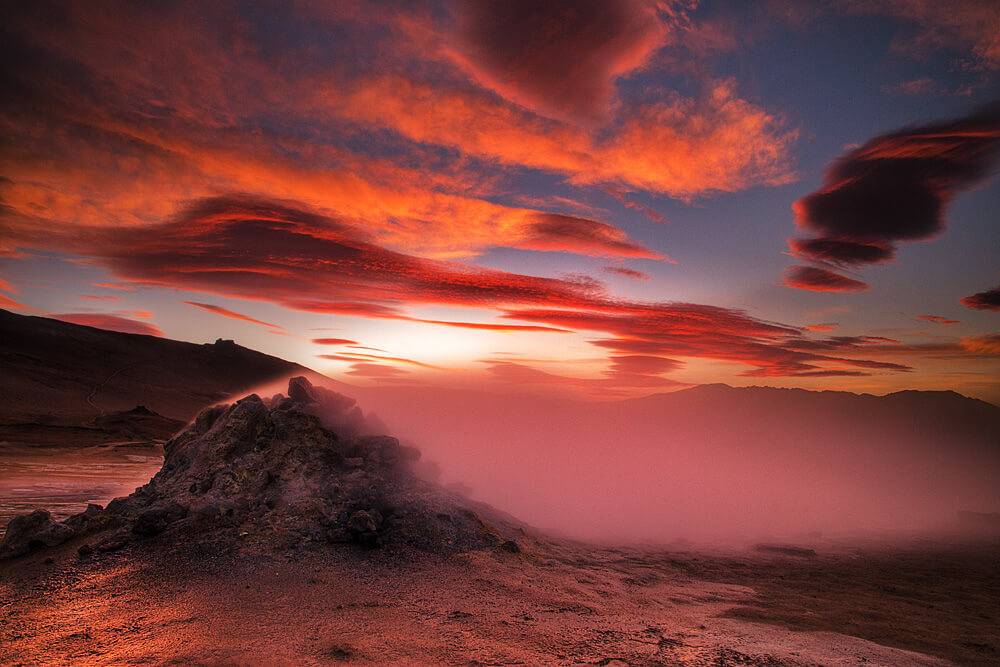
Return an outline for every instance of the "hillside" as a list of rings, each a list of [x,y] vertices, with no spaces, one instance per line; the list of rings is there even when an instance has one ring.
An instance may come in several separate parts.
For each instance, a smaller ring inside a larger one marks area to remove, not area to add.
[[[0,396],[0,424],[31,423],[80,426],[109,413],[129,411],[140,405],[161,416],[186,422],[205,406],[260,384],[293,374],[315,375],[302,366],[221,340],[213,344],[196,344],[143,335],[120,333],[38,317],[22,316],[0,309]]]

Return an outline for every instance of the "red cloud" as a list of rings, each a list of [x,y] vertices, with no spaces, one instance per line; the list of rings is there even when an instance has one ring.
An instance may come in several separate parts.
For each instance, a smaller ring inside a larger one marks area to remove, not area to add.
[[[968,296],[961,299],[962,304],[971,309],[982,310],[1000,311],[1000,285],[998,287]]]
[[[649,280],[650,276],[643,272],[625,267],[611,266],[604,266],[603,270],[610,273],[613,273],[637,280]]]
[[[239,197],[204,200],[166,223],[142,228],[94,228],[66,235],[47,229],[46,241],[95,260],[124,280],[233,297],[271,301],[293,309],[487,330],[544,332],[597,331],[608,335],[591,343],[612,352],[607,373],[595,387],[666,386],[667,380],[660,375],[675,370],[679,358],[690,357],[739,363],[749,366],[746,376],[798,376],[830,370],[842,371],[845,364],[865,369],[903,370],[907,367],[850,359],[794,346],[801,338],[801,329],[755,318],[741,311],[691,303],[646,303],[610,297],[595,281],[537,277],[406,255],[371,243],[364,229],[289,203]],[[498,324],[433,320],[409,316],[406,306],[436,304],[495,310],[505,319],[531,323]],[[336,357],[362,364],[383,361],[407,363],[404,359],[343,353]],[[358,374],[396,374],[373,366],[357,366]]]
[[[390,380],[397,381],[402,379],[408,375],[408,371],[397,367],[375,363],[362,362],[351,365],[350,369],[346,373],[354,376],[384,380]]]
[[[826,332],[834,330],[838,325],[837,323],[819,323],[815,324],[806,325],[804,328],[809,331],[818,332]]]
[[[829,270],[815,267],[801,266],[792,266],[785,272],[784,285],[792,288],[823,292],[857,292],[865,290],[869,287],[866,283],[846,277]]]
[[[8,308],[18,309],[18,310],[26,308],[26,306],[18,302],[12,298],[7,296],[3,294],[0,294],[0,306]]]
[[[109,314],[91,313],[64,313],[62,314],[51,314],[53,318],[67,322],[117,332],[157,336],[164,336],[163,332],[155,325]]]
[[[341,338],[316,338],[311,341],[315,344],[322,345],[357,345],[357,341]]]
[[[439,367],[433,365],[407,358],[376,355],[350,352],[346,352],[339,354],[322,354],[317,356],[324,359],[357,362],[390,362],[411,365],[429,369],[435,369]]]
[[[275,330],[281,330],[283,327],[254,318],[220,306],[201,302],[185,301],[184,303],[227,318],[238,320],[263,326]]]
[[[417,318],[400,318],[411,321],[450,327],[489,331],[509,333],[528,332],[570,333],[569,330],[552,327],[531,325],[498,324],[486,323],[432,320]]]
[[[918,315],[916,319],[939,324],[946,325],[960,324],[960,321],[940,316],[924,314],[922,315]]]
[[[492,247],[533,247],[604,255],[655,256],[604,221],[585,221],[585,238],[568,238],[564,245],[533,228],[538,212],[497,202],[509,193],[497,183],[514,171],[543,170],[567,181],[569,188],[608,184],[625,190],[648,189],[685,198],[787,181],[791,176],[789,146],[794,137],[776,117],[738,97],[732,84],[712,82],[692,99],[663,89],[650,98],[623,100],[611,125],[597,130],[545,118],[465,80],[446,13],[362,5],[351,10],[306,3],[288,11],[235,18],[230,6],[122,4],[110,13],[68,4],[60,7],[64,20],[54,22],[42,7],[15,12],[5,26],[3,77],[11,83],[0,117],[12,138],[11,161],[1,182],[5,223],[29,228],[55,224],[133,226],[167,218],[180,203],[222,192],[260,192],[269,197],[310,201],[325,212],[359,222],[382,245],[440,258],[470,257]],[[659,32],[662,20],[636,23],[636,16],[684,14],[674,3],[608,4],[572,5],[571,13],[603,34],[582,36],[592,48],[560,58],[585,80],[612,80],[640,62],[653,43],[635,39],[634,27],[644,35]],[[289,40],[305,20],[337,39]],[[473,53],[464,61],[496,73]],[[537,66],[561,68],[546,55]],[[537,69],[525,60],[523,72]],[[546,14],[552,8],[524,10]]]

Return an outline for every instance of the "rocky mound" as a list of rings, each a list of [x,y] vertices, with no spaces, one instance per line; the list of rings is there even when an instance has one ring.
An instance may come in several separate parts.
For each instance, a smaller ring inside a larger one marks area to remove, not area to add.
[[[370,434],[372,424],[350,398],[310,384],[304,377],[290,380],[287,394],[265,399],[253,394],[230,405],[215,406],[202,411],[192,423],[166,443],[164,466],[147,485],[125,498],[115,499],[105,509],[95,506],[58,524],[43,510],[12,519],[0,548],[0,557],[13,557],[82,536],[92,536],[80,553],[116,550],[136,542],[150,542],[253,553],[354,543],[367,548],[394,546],[443,553],[497,547],[514,551],[518,546],[504,535],[510,528],[497,519],[488,524],[478,515],[489,510],[416,475],[419,451],[388,436]]]

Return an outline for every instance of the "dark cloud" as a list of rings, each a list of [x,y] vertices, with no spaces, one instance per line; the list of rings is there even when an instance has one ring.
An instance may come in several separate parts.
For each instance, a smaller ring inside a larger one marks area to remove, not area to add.
[[[788,240],[792,252],[798,256],[821,263],[856,266],[892,260],[897,242],[927,239],[943,231],[947,207],[958,193],[973,186],[990,175],[1000,157],[1000,104],[995,104],[957,120],[906,129],[877,137],[843,156],[828,169],[823,188],[797,201],[793,206],[798,227],[816,234],[813,238]],[[785,282],[791,286],[812,289],[832,286],[838,291],[857,291],[862,283],[827,272],[803,274]]]
[[[961,299],[962,304],[971,309],[982,310],[1000,311],[1000,285],[998,287],[974,294]]]
[[[788,240],[789,246],[793,254],[808,260],[848,265],[874,263],[890,260],[894,257],[894,250],[891,246],[874,243],[864,243],[839,239],[828,238],[798,239],[793,238]]]
[[[614,79],[641,66],[665,38],[666,32],[652,4],[636,0],[552,0],[548,2],[534,2],[530,0],[468,0],[457,3],[460,28],[456,58],[479,82],[515,102],[545,115],[581,120],[599,118],[608,111],[614,92]]]
[[[787,269],[784,278],[784,285],[798,289],[823,292],[855,292],[867,290],[868,285],[861,281],[855,280],[826,269],[807,266],[792,266]]]

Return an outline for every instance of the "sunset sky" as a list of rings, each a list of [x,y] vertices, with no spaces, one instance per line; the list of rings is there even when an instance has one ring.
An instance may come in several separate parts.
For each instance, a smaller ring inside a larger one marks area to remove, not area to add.
[[[617,398],[716,382],[886,393],[901,389],[950,389],[1000,402],[1000,53],[1000,5],[994,0],[830,0],[823,2],[577,2],[333,3],[304,1],[288,3],[22,3],[5,5],[0,22],[4,98],[0,106],[0,308],[101,327],[199,342],[228,338],[353,383],[438,384]]]

